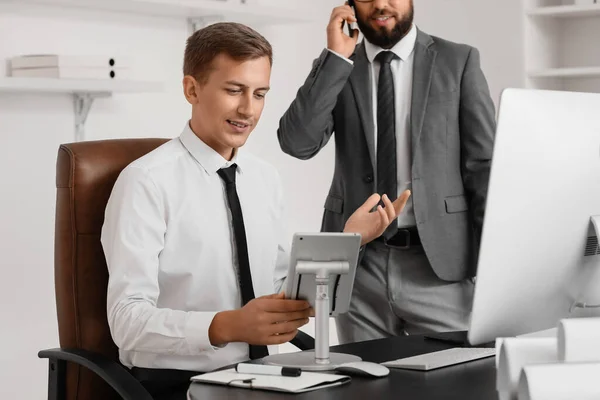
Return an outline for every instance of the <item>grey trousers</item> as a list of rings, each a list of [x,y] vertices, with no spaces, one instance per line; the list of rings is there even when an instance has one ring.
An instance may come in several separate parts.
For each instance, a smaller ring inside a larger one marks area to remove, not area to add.
[[[407,249],[394,248],[377,241],[367,245],[361,264],[357,268],[349,312],[338,316],[336,322],[338,337],[341,344],[402,335],[449,331],[467,330],[471,311],[474,288],[473,279],[468,279],[458,282],[446,282],[437,277],[430,265],[422,247],[418,246]]]

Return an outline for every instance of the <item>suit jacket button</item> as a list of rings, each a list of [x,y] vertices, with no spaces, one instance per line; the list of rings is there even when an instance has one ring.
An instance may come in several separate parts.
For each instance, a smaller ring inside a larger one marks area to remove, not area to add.
[[[364,177],[365,182],[369,183],[373,182],[374,178],[372,174],[369,174]]]

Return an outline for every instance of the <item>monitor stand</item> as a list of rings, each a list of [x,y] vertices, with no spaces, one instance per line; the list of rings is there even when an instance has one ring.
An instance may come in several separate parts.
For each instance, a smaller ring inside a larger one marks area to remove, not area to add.
[[[298,261],[297,268],[298,273],[315,275],[316,290],[315,297],[315,350],[301,352],[270,355],[262,359],[262,363],[279,366],[300,368],[307,371],[324,371],[333,370],[341,364],[363,360],[359,356],[341,353],[329,353],[329,326],[330,310],[329,281],[340,274],[348,273],[349,269],[348,261],[336,261],[324,262]]]
[[[585,254],[581,273],[576,281],[575,288],[577,291],[577,297],[571,306],[570,311],[570,317],[585,316],[585,309],[600,309],[600,296],[598,296],[600,283],[600,248],[600,215],[590,217],[590,228],[588,232],[588,242],[586,243]],[[593,312],[594,317],[598,312]]]

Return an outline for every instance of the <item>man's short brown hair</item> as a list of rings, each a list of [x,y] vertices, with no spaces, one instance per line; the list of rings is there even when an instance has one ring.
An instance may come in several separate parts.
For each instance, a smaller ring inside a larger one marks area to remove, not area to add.
[[[240,61],[247,61],[267,56],[272,66],[272,48],[270,44],[264,37],[254,30],[242,24],[236,23],[215,23],[197,31],[188,38],[184,55],[183,74],[195,77],[201,84],[207,81],[211,68],[212,62],[219,54],[224,53],[235,60]]]

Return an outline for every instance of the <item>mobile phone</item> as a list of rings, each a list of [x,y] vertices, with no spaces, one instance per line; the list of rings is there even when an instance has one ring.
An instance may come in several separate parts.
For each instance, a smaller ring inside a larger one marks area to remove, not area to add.
[[[358,27],[356,23],[347,23],[347,26],[348,34],[351,38],[353,34],[353,30],[358,29]],[[355,0],[348,0],[348,5],[354,9],[355,15],[356,16]]]

